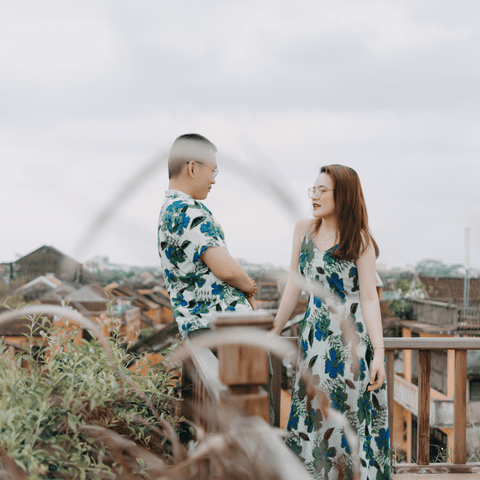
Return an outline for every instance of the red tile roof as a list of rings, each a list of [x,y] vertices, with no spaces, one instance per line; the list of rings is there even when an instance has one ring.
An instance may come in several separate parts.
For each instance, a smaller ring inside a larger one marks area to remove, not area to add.
[[[463,303],[464,291],[464,277],[441,277],[420,275],[419,278],[424,287],[425,293],[428,298],[432,300],[440,300],[457,303]],[[470,302],[477,302],[480,298],[480,278],[470,278]]]

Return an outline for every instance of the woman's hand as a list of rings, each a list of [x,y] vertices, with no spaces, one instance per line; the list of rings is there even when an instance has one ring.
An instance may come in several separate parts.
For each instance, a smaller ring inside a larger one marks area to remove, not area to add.
[[[249,297],[247,297],[247,300],[250,304],[252,308],[252,310],[258,310],[258,306],[253,296]]]
[[[267,332],[268,337],[271,338],[277,338],[280,334],[274,326],[272,329]]]
[[[369,382],[370,384],[366,391],[373,391],[379,389],[383,385],[386,375],[385,370],[383,350],[379,350],[383,353],[374,354],[374,356],[370,366],[370,378]]]

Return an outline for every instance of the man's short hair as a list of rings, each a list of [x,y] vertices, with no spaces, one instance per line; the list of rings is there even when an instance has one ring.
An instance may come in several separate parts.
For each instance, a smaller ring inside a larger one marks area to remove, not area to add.
[[[209,154],[218,152],[215,145],[202,135],[194,133],[180,135],[174,142],[169,153],[168,166],[169,179],[177,177],[180,175],[186,163],[196,160],[202,160]]]

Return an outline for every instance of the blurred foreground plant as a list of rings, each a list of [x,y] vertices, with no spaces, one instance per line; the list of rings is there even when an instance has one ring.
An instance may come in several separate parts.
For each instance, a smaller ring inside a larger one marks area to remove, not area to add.
[[[179,370],[177,366],[170,367],[163,362],[142,369],[142,374],[137,374],[125,367],[134,359],[114,340],[109,341],[110,353],[109,358],[97,340],[74,345],[73,340],[74,331],[69,333],[47,325],[45,318],[41,322],[44,347],[40,354],[32,348],[11,358],[5,346],[0,342],[0,454],[6,468],[11,459],[33,479],[58,478],[117,478],[118,474],[133,470],[120,455],[128,439],[168,462],[171,455],[171,446],[164,426],[159,424],[158,418],[138,391],[148,397],[157,414],[178,430],[176,411],[179,389]],[[130,459],[141,471],[142,463],[134,457]],[[143,357],[138,361],[148,363]],[[127,450],[133,446],[130,441]],[[30,338],[31,348],[34,341]]]

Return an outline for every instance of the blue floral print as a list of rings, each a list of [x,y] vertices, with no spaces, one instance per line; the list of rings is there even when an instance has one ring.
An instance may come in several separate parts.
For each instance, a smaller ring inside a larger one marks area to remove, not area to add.
[[[340,387],[339,387],[332,391],[331,395],[332,407],[337,410],[343,413],[346,409],[346,403],[345,403],[348,397],[347,396],[346,392]]]
[[[307,233],[301,245],[298,268],[307,281],[320,286],[326,293],[321,298],[311,293],[298,338],[299,360],[292,387],[292,404],[285,442],[299,457],[312,477],[319,480],[354,479],[354,461],[352,449],[341,426],[327,418],[323,419],[321,411],[314,408],[327,399],[330,407],[345,417],[357,435],[360,445],[361,479],[390,480],[390,459],[386,384],[373,393],[367,390],[373,354],[361,307],[357,267],[354,261],[338,260],[332,256],[333,249],[322,252],[315,248]],[[354,325],[349,338],[345,338],[342,327],[344,320],[349,325]],[[318,398],[311,397],[316,389],[323,394]],[[352,334],[357,337],[352,341]]]
[[[381,430],[380,428],[379,436],[376,437],[375,440],[377,444],[379,450],[383,450],[387,452],[389,451],[389,429],[382,428]]]
[[[346,449],[345,450],[345,451],[350,454],[351,452],[351,450],[346,438],[344,434],[342,436],[341,447]]]
[[[199,251],[194,253],[193,262],[194,263],[196,263],[198,260],[205,252],[208,248],[207,246],[202,246]]]
[[[183,235],[184,229],[189,225],[190,219],[186,214],[182,212],[176,215],[169,212],[165,217],[165,225],[167,229],[170,233],[176,233],[179,235]]]
[[[221,239],[221,235],[219,230],[213,223],[209,222],[206,222],[201,225],[200,231],[206,234],[211,237],[220,237]]]
[[[306,340],[302,340],[301,344],[301,348],[303,357],[304,360],[307,356],[308,346],[308,342]]]
[[[345,292],[344,288],[343,279],[341,279],[337,273],[334,273],[331,277],[327,277],[327,280],[332,291],[336,293],[342,300],[345,300]]]
[[[329,332],[330,320],[326,315],[322,315],[322,317],[317,322],[315,325],[315,338],[320,341],[322,340],[326,340],[328,336]]]
[[[344,364],[341,359],[337,352],[332,348],[329,353],[331,358],[327,358],[325,364],[325,373],[328,373],[330,378],[334,378],[337,377],[337,374],[343,375],[344,371]]]
[[[314,307],[320,308],[322,304],[321,299],[314,296],[313,299],[313,304],[316,306]]]
[[[158,249],[164,273],[165,284],[172,300],[172,307],[182,337],[198,329],[209,327],[210,313],[218,311],[234,311],[238,310],[249,311],[251,308],[243,293],[226,283],[219,280],[201,259],[206,250],[211,247],[226,247],[222,228],[210,211],[202,203],[179,191],[168,190],[159,216],[158,235]]]

